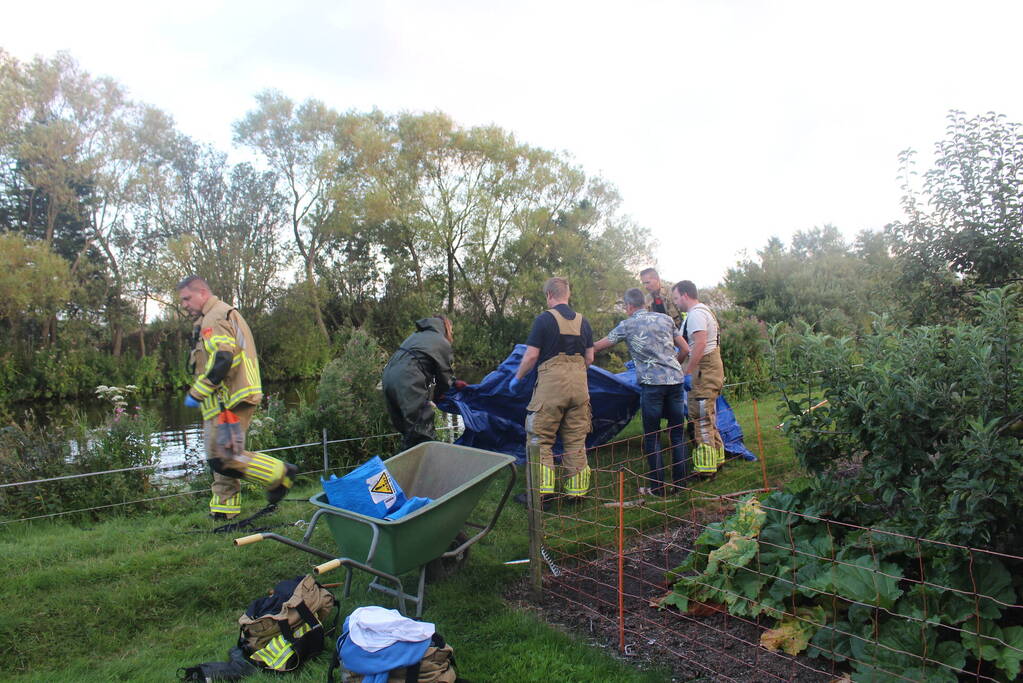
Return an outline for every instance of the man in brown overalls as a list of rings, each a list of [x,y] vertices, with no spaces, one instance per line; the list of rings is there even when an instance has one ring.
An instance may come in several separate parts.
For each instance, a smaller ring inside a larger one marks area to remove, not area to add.
[[[570,502],[578,500],[589,491],[591,475],[587,460],[585,439],[591,428],[591,412],[586,369],[593,361],[594,355],[592,330],[587,320],[568,306],[570,291],[567,279],[555,277],[546,281],[544,289],[549,309],[536,317],[526,343],[526,351],[510,387],[514,391],[522,379],[539,363],[538,376],[527,411],[525,426],[527,434],[527,455],[531,462],[539,461],[540,478],[538,490],[546,503],[550,502],[555,490],[555,476],[553,446],[560,431],[564,450],[562,465],[565,474],[564,493]]]
[[[688,419],[693,426],[696,445],[693,455],[694,468],[697,474],[710,477],[716,474],[719,466],[725,462],[725,454],[723,442],[716,425],[716,401],[722,390],[724,381],[724,372],[719,345],[719,329],[716,317],[709,308],[698,300],[696,286],[690,281],[684,280],[674,285],[671,293],[674,303],[687,314],[679,333],[689,345],[688,357],[681,353],[679,360],[684,362],[684,385],[688,395]]]

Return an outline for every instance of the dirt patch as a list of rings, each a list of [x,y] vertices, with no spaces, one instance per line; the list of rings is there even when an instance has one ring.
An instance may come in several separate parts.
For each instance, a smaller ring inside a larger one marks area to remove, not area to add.
[[[832,681],[842,674],[833,672],[830,662],[769,651],[759,645],[760,634],[773,625],[772,620],[743,620],[707,607],[683,615],[675,608],[659,610],[652,604],[670,590],[664,572],[679,565],[689,553],[697,532],[692,524],[684,524],[671,531],[647,536],[624,553],[622,572],[622,622],[619,618],[619,572],[617,555],[611,555],[559,565],[560,576],[546,575],[543,596],[539,603],[529,601],[527,583],[517,584],[510,598],[532,609],[539,609],[548,623],[583,636],[598,646],[620,652],[621,629],[624,628],[624,657],[640,666],[668,666],[674,674],[672,681],[714,680],[729,681]]]

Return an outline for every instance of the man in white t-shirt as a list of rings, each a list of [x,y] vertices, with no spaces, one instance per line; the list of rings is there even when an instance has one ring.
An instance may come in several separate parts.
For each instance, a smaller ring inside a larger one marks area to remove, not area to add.
[[[718,323],[712,311],[698,300],[696,287],[691,281],[683,280],[673,286],[671,293],[673,302],[687,314],[679,332],[689,346],[688,356],[680,355],[680,361],[684,361],[684,385],[688,393],[688,417],[694,428],[695,449],[693,453],[693,462],[696,473],[705,476],[713,476],[725,459],[723,442],[716,426],[716,401],[721,392],[725,380],[719,345]]]

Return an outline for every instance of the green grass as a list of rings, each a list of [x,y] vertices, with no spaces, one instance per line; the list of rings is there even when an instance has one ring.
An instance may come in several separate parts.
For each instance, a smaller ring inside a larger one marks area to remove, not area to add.
[[[237,619],[247,605],[281,579],[308,572],[318,559],[270,540],[236,549],[226,536],[186,532],[213,527],[204,514],[205,495],[182,498],[177,508],[127,517],[108,517],[96,522],[47,521],[0,526],[0,550],[5,570],[0,590],[5,617],[0,623],[5,679],[21,681],[169,681],[177,668],[225,658],[237,635]],[[529,565],[504,565],[504,561],[528,557],[527,517],[522,507],[509,502],[494,532],[472,548],[468,563],[456,575],[428,586],[424,620],[433,621],[453,646],[463,674],[474,681],[661,681],[671,678],[667,671],[642,671],[588,645],[581,638],[553,629],[531,610],[516,607],[503,599],[510,586],[524,579]],[[776,401],[761,401],[761,417],[771,485],[799,473],[790,450],[780,447]],[[713,481],[699,486],[708,493],[722,493],[761,486],[757,463],[732,463]],[[561,543],[609,544],[613,536],[572,520],[548,519],[548,532]],[[688,510],[704,502],[678,496],[648,507],[627,510],[629,527],[663,524],[666,509]],[[316,492],[318,485],[310,482],[291,496],[265,524],[275,524],[309,517],[313,508],[302,500]],[[365,593],[366,577],[357,572],[351,599],[341,601],[342,615],[365,603],[392,606],[389,597]],[[322,655],[290,678],[296,681],[323,680],[329,657]],[[749,447],[757,452],[751,406],[735,405]],[[485,520],[498,501],[499,486],[492,486],[472,517]],[[617,520],[615,510],[592,506],[578,516],[600,521]],[[324,524],[309,543],[331,551],[335,547]],[[246,511],[255,511],[257,493],[247,491]],[[274,531],[298,539],[302,530],[290,527]],[[324,575],[323,582],[341,581],[342,572]],[[631,444],[618,456],[636,457]],[[635,423],[622,436],[639,433]]]

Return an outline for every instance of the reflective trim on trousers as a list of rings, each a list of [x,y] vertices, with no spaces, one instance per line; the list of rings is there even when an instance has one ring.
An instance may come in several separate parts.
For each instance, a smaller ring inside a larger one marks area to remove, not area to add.
[[[708,399],[697,399],[698,413],[695,419],[696,427],[700,433],[699,441],[703,444],[707,444],[711,443],[713,436],[712,430],[713,428],[706,406]]]
[[[581,496],[586,494],[590,488],[591,468],[587,465],[580,471],[568,479],[565,484],[565,494],[572,496]]]
[[[211,513],[221,513],[229,515],[235,515],[240,514],[241,510],[240,493],[237,493],[222,502],[216,494],[213,494],[210,500],[209,507]]]
[[[258,453],[252,453],[243,473],[244,480],[259,484],[265,488],[276,485],[284,478],[285,466],[282,461],[267,455]]]
[[[715,449],[707,444],[701,443],[697,445],[693,456],[694,468],[697,473],[714,473],[717,471],[718,459],[718,455]]]
[[[540,484],[538,490],[541,495],[549,494],[553,494],[555,489],[555,471],[553,468],[542,465],[539,466],[540,476]]]

